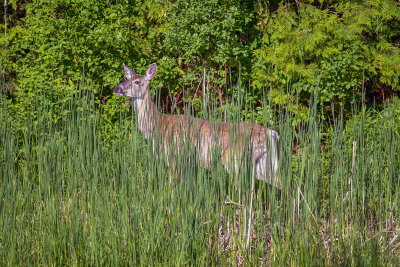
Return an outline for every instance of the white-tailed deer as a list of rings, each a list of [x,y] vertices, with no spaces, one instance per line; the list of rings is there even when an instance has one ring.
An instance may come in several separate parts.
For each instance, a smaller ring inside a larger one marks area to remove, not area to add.
[[[276,131],[251,123],[233,123],[208,121],[183,115],[166,115],[158,112],[148,90],[149,84],[156,73],[156,64],[152,63],[146,71],[145,76],[139,76],[131,69],[124,65],[126,80],[115,87],[114,91],[117,95],[127,97],[132,99],[136,114],[138,127],[146,139],[155,140],[156,136],[161,142],[167,161],[168,166],[172,167],[174,159],[168,156],[169,151],[174,150],[178,155],[183,142],[191,142],[190,146],[196,150],[196,160],[205,168],[211,168],[213,152],[218,150],[223,166],[227,171],[233,170],[237,175],[242,157],[246,157],[250,160],[253,174],[258,179],[280,188],[281,182],[277,173],[279,156],[278,135]],[[182,140],[184,137],[188,141]]]

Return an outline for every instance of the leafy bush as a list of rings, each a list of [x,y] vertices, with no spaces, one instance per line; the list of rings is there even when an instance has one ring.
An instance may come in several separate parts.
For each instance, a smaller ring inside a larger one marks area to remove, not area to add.
[[[289,81],[303,95],[302,100],[307,100],[306,96],[310,94],[318,84],[319,90],[319,100],[323,103],[329,102],[342,104],[353,100],[353,94],[356,90],[355,101],[359,101],[362,95],[357,92],[364,79],[368,85],[367,90],[367,96],[378,87],[388,87],[395,92],[400,92],[400,51],[398,42],[400,34],[400,6],[394,1],[368,1],[354,2],[330,1],[315,5],[313,1],[295,2],[280,6],[276,11],[272,13],[265,9],[259,12],[260,18],[259,29],[263,34],[261,41],[263,46],[254,50],[255,60],[262,60],[264,70],[273,65],[273,69],[267,83],[280,87]],[[261,69],[257,65],[254,69],[254,86],[261,87],[266,82]]]
[[[331,1],[280,1],[269,3],[237,0],[173,1],[139,0],[134,3],[127,1],[94,1],[74,0],[38,1],[10,0],[6,8],[7,27],[0,25],[8,34],[0,36],[1,68],[6,84],[14,98],[34,90],[37,84],[42,84],[43,88],[51,88],[52,83],[76,89],[82,76],[90,77],[97,98],[104,104],[114,97],[110,90],[123,78],[122,63],[129,65],[139,73],[143,72],[150,62],[157,62],[159,66],[156,78],[152,85],[152,93],[161,89],[162,104],[168,102],[167,93],[173,94],[180,109],[183,102],[193,102],[198,111],[204,92],[198,89],[203,79],[207,80],[211,97],[217,100],[221,108],[229,108],[229,102],[236,89],[232,89],[240,78],[245,86],[241,87],[252,100],[244,102],[245,108],[251,110],[250,105],[256,105],[260,112],[260,102],[264,97],[273,103],[288,104],[296,102],[295,114],[300,122],[305,119],[310,96],[318,87],[319,101],[323,107],[337,106],[361,100],[360,86],[365,80],[367,97],[388,95],[399,92],[400,58],[400,8],[397,2],[385,0],[353,2]],[[58,96],[61,92],[49,91],[48,95]],[[56,77],[49,80],[42,77]]]

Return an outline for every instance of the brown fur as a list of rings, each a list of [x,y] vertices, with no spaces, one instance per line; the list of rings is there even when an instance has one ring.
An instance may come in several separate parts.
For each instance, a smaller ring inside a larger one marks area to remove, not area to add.
[[[196,159],[204,168],[211,168],[212,157],[218,149],[221,154],[221,162],[228,172],[231,168],[237,174],[239,170],[241,160],[246,157],[250,160],[257,179],[263,180],[280,188],[281,182],[277,174],[278,161],[279,157],[278,134],[274,131],[252,123],[240,123],[212,122],[196,118],[183,115],[170,115],[159,113],[156,108],[152,100],[148,90],[149,83],[156,73],[156,65],[152,64],[148,69],[145,76],[139,76],[135,72],[124,65],[125,72],[127,80],[113,88],[117,95],[133,98],[136,115],[139,129],[144,135],[146,139],[150,139],[161,138],[163,145],[163,150],[166,156],[168,165],[173,168],[173,159],[171,163],[169,152],[172,147],[174,149],[174,153],[179,154],[186,140],[190,142],[190,147],[196,149]]]

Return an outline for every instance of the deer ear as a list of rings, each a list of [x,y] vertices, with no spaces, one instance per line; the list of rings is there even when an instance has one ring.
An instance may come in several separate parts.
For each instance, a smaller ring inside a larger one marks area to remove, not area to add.
[[[153,79],[156,73],[157,68],[156,63],[154,63],[149,66],[149,67],[146,71],[145,78],[148,82],[149,81]]]
[[[124,64],[123,65],[125,73],[125,77],[128,79],[130,79],[134,77],[135,75],[136,77],[136,73],[131,69]]]

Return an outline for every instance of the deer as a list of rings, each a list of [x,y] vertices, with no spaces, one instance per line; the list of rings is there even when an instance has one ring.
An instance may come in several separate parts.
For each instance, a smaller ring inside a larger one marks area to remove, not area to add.
[[[144,76],[140,76],[130,68],[123,64],[125,75],[125,81],[115,86],[114,91],[116,95],[126,97],[132,100],[139,131],[143,134],[144,138],[153,142],[153,147],[156,140],[161,143],[161,147],[169,168],[176,168],[171,151],[178,155],[185,144],[189,143],[191,148],[195,149],[195,159],[199,165],[205,168],[210,169],[215,155],[220,155],[220,161],[227,172],[233,171],[237,175],[240,169],[240,163],[243,157],[248,157],[251,166],[252,176],[281,190],[281,181],[278,175],[279,157],[279,136],[277,132],[263,126],[248,122],[227,122],[209,121],[192,116],[163,114],[157,110],[149,91],[149,85],[157,70],[157,66],[154,62],[147,69]],[[216,149],[220,153],[213,153]],[[254,187],[254,178],[252,187]]]

